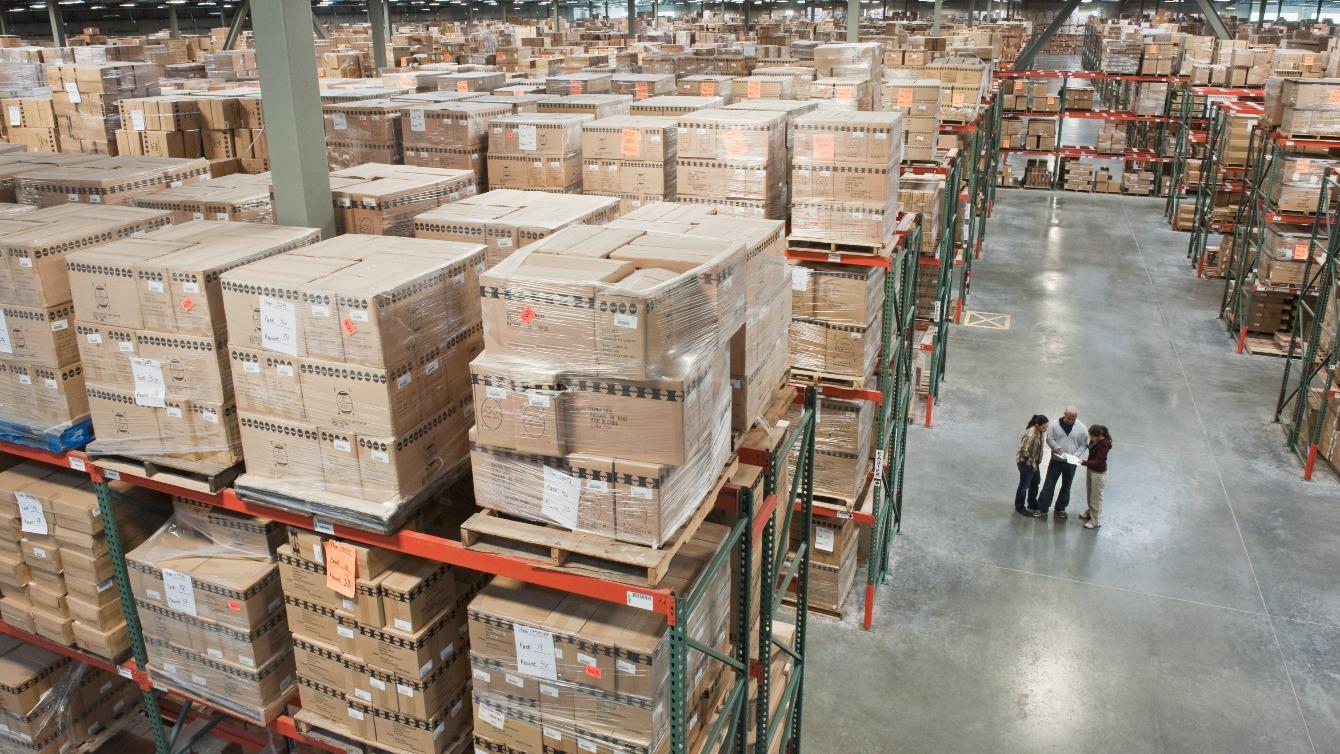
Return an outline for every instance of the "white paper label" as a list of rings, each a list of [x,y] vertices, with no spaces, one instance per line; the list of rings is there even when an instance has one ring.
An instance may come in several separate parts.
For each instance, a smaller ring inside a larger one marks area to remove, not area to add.
[[[355,689],[354,693],[356,697],[365,701],[372,702],[372,695],[370,691],[363,689]]]
[[[654,601],[652,596],[647,594],[631,591],[626,592],[626,605],[648,611],[654,611]]]
[[[636,315],[616,313],[613,318],[615,326],[631,329],[635,329],[638,325],[638,319]]]
[[[345,626],[337,626],[337,634],[342,637],[352,639],[356,635],[352,628]]]
[[[145,117],[143,111],[131,111],[132,131],[145,131]]]
[[[313,317],[319,317],[324,318],[330,316],[330,308],[324,305],[311,305],[311,313]]]
[[[179,406],[166,406],[165,411],[166,415],[171,418],[180,418],[183,414],[182,408]]]
[[[294,367],[290,364],[277,364],[275,368],[276,373],[279,377],[288,378],[292,378],[294,375]]]
[[[494,386],[486,386],[485,392],[487,398],[498,400],[505,400],[508,394],[507,390],[503,388]]]
[[[350,319],[354,321],[363,322],[369,322],[369,316],[367,310],[350,310]]]
[[[408,371],[397,377],[396,382],[397,389],[403,389],[412,383],[412,373]]]
[[[434,359],[425,364],[424,369],[426,374],[432,374],[436,372],[439,368],[439,364],[438,360]]]
[[[533,393],[527,392],[528,407],[549,408],[551,404],[551,396],[541,393]]]
[[[409,621],[402,619],[396,618],[393,622],[395,628],[407,632],[413,632],[413,624]]]
[[[182,287],[183,291],[187,293],[199,293],[200,289],[199,284],[195,282],[183,282]]]
[[[397,693],[402,696],[412,698],[416,695],[413,687],[403,684],[397,684]]]
[[[632,487],[629,491],[632,498],[643,500],[650,500],[654,497],[651,489],[644,487]]]
[[[337,437],[332,439],[332,444],[335,450],[339,452],[350,452],[351,448],[351,443],[346,439]]]
[[[46,550],[41,547],[34,546],[33,549],[34,556],[44,559],[46,559]]]
[[[22,373],[24,374],[19,374],[18,379],[19,384],[24,385],[32,385],[32,380],[30,374]]]
[[[21,107],[17,106],[8,106],[8,124],[11,126],[20,126],[22,122]]]
[[[319,533],[331,535],[335,533],[334,528],[334,524],[330,522],[314,519],[313,526],[314,530]]]
[[[831,527],[816,525],[815,532],[815,547],[817,551],[828,553],[834,552],[835,538],[835,530]]]
[[[811,273],[811,269],[800,266],[794,266],[791,268],[792,278],[792,289],[795,291],[804,291],[808,290]]]
[[[356,608],[356,604],[353,599],[341,598],[342,607],[346,610],[353,612]]]
[[[335,130],[347,130],[347,119],[345,115],[341,113],[332,113],[332,124]]]
[[[505,673],[504,678],[506,683],[518,688],[524,688],[525,684],[524,678],[518,675],[509,673]]]
[[[362,721],[364,718],[364,714],[362,711],[355,708],[349,707],[347,710],[347,714],[350,718]]]
[[[201,410],[201,418],[211,423],[218,423],[218,414],[216,410],[210,408],[206,408]]]
[[[249,361],[243,362],[243,372],[253,374],[260,372],[260,367],[258,363]]]
[[[296,357],[298,353],[296,310],[293,303],[266,296],[260,296],[261,333],[262,347]]]
[[[213,658],[218,659],[223,659],[223,651],[216,649],[210,648],[205,651],[207,651],[207,655]]]
[[[103,342],[100,333],[94,332],[86,334],[86,339],[89,344],[94,345],[99,345]]]
[[[118,351],[124,353],[129,353],[134,351],[134,341],[118,341]]]
[[[518,148],[523,151],[535,151],[537,148],[537,130],[536,126],[530,125],[519,125],[517,129]]]
[[[491,683],[491,674],[486,671],[477,668],[472,670],[472,675],[474,679],[484,683]]]
[[[631,675],[637,673],[637,666],[633,663],[626,660],[618,659],[615,664],[616,665],[616,669],[619,673]]]
[[[131,357],[130,360],[135,390],[135,401],[138,406],[165,408],[165,395],[166,387],[160,362],[154,359],[139,357]]]
[[[103,474],[106,479],[112,481],[116,481],[120,480],[120,472],[112,469],[104,469]]]
[[[74,104],[80,104],[82,100],[81,94],[75,82],[65,82],[64,88],[71,103]]]
[[[577,739],[579,748],[584,751],[594,752],[598,752],[598,747],[595,742],[580,738]]]
[[[373,449],[370,454],[373,460],[383,463],[389,463],[389,455],[388,451]],[[405,630],[410,630],[407,627]]]
[[[543,726],[543,733],[544,737],[555,741],[562,741],[562,735],[561,731],[550,726]]]
[[[576,527],[581,484],[581,480],[572,474],[544,466],[544,492],[541,507],[541,514],[570,529]]]
[[[165,289],[164,284],[160,281],[150,280],[145,283],[149,291],[157,293],[163,293]]]
[[[15,492],[21,516],[21,532],[43,535],[49,534],[49,528],[40,501],[31,494],[23,492]]]
[[[609,486],[607,482],[603,480],[592,479],[587,481],[587,489],[596,492],[604,493],[609,491]]]
[[[166,595],[166,603],[169,608],[195,616],[197,611],[193,589],[193,583],[190,575],[166,568],[162,568],[162,574]]]
[[[83,459],[75,457],[69,457],[69,464],[70,468],[79,471],[86,471],[86,466]],[[94,509],[94,516],[100,516],[100,509]]]
[[[539,684],[539,692],[543,695],[552,698],[558,698],[560,694],[558,687],[546,684]]]
[[[45,388],[53,390],[57,389],[58,385],[57,380],[50,378],[45,378],[43,380]]]
[[[20,267],[25,268],[33,268],[33,263],[30,257],[25,256],[19,258],[19,263]]]
[[[409,112],[410,127],[412,131],[421,132],[426,131],[426,120],[425,111],[421,108],[412,108]]]
[[[0,353],[13,353],[13,347],[9,332],[7,328],[7,324],[4,312],[0,309]]]
[[[552,632],[521,625],[514,625],[514,640],[518,670],[524,674],[553,681],[557,681],[557,664],[555,656],[553,636]]]
[[[61,319],[51,322],[51,332],[60,332],[68,329],[69,323],[67,319]]]
[[[500,730],[505,727],[505,716],[500,710],[486,705],[479,705],[478,710],[478,718],[487,723]]]

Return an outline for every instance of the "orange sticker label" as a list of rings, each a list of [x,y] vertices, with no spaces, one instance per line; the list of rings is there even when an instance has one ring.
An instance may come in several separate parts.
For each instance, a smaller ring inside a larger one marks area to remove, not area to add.
[[[1146,49],[1149,54],[1157,54],[1159,49],[1157,44],[1149,44]]]
[[[1296,261],[1304,260],[1307,258],[1310,244],[1310,241],[1301,241],[1295,243],[1293,249],[1293,259]]]
[[[963,107],[965,99],[964,93],[960,91],[955,91],[952,95],[952,107]]]
[[[728,157],[737,157],[742,155],[746,152],[747,148],[746,142],[742,132],[738,130],[728,130],[721,133],[720,137],[722,148],[725,153]]]
[[[185,312],[189,312],[195,307],[195,303],[192,297],[186,297],[182,299],[180,304],[183,311]]]
[[[535,318],[535,312],[533,308],[529,306],[527,306],[522,309],[519,316],[520,320],[523,324],[527,324]]]
[[[901,88],[897,90],[896,95],[897,105],[900,107],[909,107],[912,105],[914,93],[912,89],[908,88]]]
[[[228,609],[232,611],[241,611],[241,605],[239,601],[233,600],[228,600],[227,605]]]
[[[621,130],[621,140],[620,147],[621,155],[625,157],[634,158],[640,156],[641,136],[641,132],[637,129],[625,128]]]
[[[399,62],[400,67],[407,67],[409,64],[409,57],[401,57]]]
[[[1316,60],[1315,55],[1303,55],[1303,66],[1310,66],[1314,65]]]
[[[717,90],[717,83],[709,81],[701,83],[700,91],[702,96],[716,96]]]
[[[457,92],[461,93],[465,93],[469,91],[468,82],[464,81],[457,81],[456,88]]]
[[[342,318],[342,326],[347,335],[353,336],[357,331],[357,329],[353,322],[350,318]]]
[[[761,97],[761,82],[757,81],[747,81],[747,98],[756,99]]]
[[[513,95],[516,96],[521,96],[525,93],[522,89],[517,89],[513,91]]]
[[[839,86],[835,88],[835,99],[851,99],[855,98],[855,88],[851,86]]]
[[[601,669],[596,666],[589,665],[584,668],[587,675],[597,679],[602,678],[603,673]]]
[[[813,145],[812,150],[814,159],[818,161],[830,161],[834,159],[835,151],[835,135],[819,133],[813,136]]]
[[[1048,96],[1046,99],[1046,104],[1049,106],[1053,106],[1057,104],[1057,97],[1053,96]]]
[[[1331,88],[1328,93],[1328,104],[1340,104],[1340,88]]]
[[[351,599],[356,596],[355,584],[356,580],[356,553],[352,545],[334,540],[327,540],[323,543],[327,575],[326,586],[333,591]]]
[[[649,95],[649,90],[647,82],[635,82],[635,96],[639,99],[646,99]]]
[[[584,89],[584,82],[580,81],[572,81],[571,84],[570,90],[572,94],[579,94],[583,93]]]

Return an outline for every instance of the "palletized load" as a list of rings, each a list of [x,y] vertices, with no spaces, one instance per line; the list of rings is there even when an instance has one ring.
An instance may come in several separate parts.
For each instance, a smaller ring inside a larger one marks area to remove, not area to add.
[[[798,238],[882,246],[890,240],[896,224],[899,165],[902,158],[902,115],[896,112],[817,111],[797,119],[792,175],[792,235]]]
[[[661,117],[675,117],[698,110],[721,107],[726,101],[720,97],[706,97],[682,95],[653,96],[640,101],[635,101],[630,108],[630,114]]]
[[[449,102],[437,104],[408,107],[405,114],[406,126],[403,130],[404,154],[405,164],[439,168],[467,169],[474,171],[476,184],[481,190],[485,187],[486,167],[485,159],[489,127],[495,118],[513,113],[509,106],[466,102]]]
[[[496,188],[543,189],[576,193],[581,190],[581,136],[583,123],[593,119],[589,115],[569,113],[536,113],[504,116],[494,119],[489,129],[488,152],[488,173],[490,185]]]
[[[561,114],[560,113],[589,115],[597,119],[630,114],[634,99],[631,95],[613,94],[574,94],[565,96],[547,96],[536,102],[536,112],[541,113]]]
[[[415,239],[349,234],[230,271],[222,276],[223,309],[229,325],[228,353],[238,406],[242,449],[248,472],[237,481],[238,490],[274,497],[280,506],[327,505],[353,525],[382,530],[394,529],[429,492],[458,473],[465,456],[470,397],[468,362],[480,351],[478,276],[483,264],[484,246]]]
[[[209,162],[203,159],[188,159],[133,156],[129,157],[111,157],[28,170],[16,178],[16,194],[21,202],[45,207],[72,203],[95,204],[130,204],[137,196],[174,186],[198,183],[210,175]]]
[[[677,197],[680,201],[721,205],[717,211],[767,219],[783,219],[786,214],[787,172],[786,114],[774,112],[720,109],[697,111],[680,117],[677,169]]]
[[[389,99],[367,99],[348,102],[323,103],[323,110],[329,163],[332,170],[368,163],[383,163],[394,164],[403,162],[403,118],[405,109],[403,104]]]
[[[878,268],[850,269],[808,264],[793,270],[793,306],[789,340],[793,368],[816,374],[862,381],[873,372],[879,351],[884,297],[884,272]]]
[[[1265,115],[1263,121],[1277,126],[1282,134],[1293,136],[1310,136],[1326,138],[1340,136],[1340,79],[1331,78],[1325,79],[1281,78],[1271,77],[1265,84]]]
[[[632,209],[647,203],[674,199],[676,191],[675,159],[677,146],[677,128],[675,119],[643,116],[619,116],[584,123],[582,129],[583,192],[587,194],[610,195],[617,197],[625,209]]]
[[[674,94],[676,90],[675,76],[670,74],[636,73],[618,73],[613,76],[611,90],[613,94],[632,95],[635,101],[645,100],[649,97]]]
[[[152,94],[162,76],[162,68],[152,64],[120,62],[48,66],[47,73],[52,92],[53,105],[63,149],[96,154],[116,154],[115,131],[120,124],[119,102],[124,98],[143,97]]]
[[[1340,168],[1340,161],[1306,155],[1281,154],[1277,159],[1278,164],[1267,180],[1269,198],[1281,212],[1291,213],[1312,214],[1318,211],[1323,183],[1329,169],[1332,181],[1338,177],[1335,171]],[[1331,202],[1335,201],[1333,186],[1329,193]]]
[[[149,660],[148,671],[156,682],[179,689],[262,725],[279,715],[295,684],[293,646],[284,609],[278,571],[273,559],[276,542],[266,535],[241,539],[225,528],[221,536],[214,516],[183,502],[158,532],[126,554],[127,570]],[[248,516],[233,516],[239,522],[249,522]]]
[[[1324,249],[1325,237],[1321,238],[1314,251],[1311,229],[1304,226],[1290,226],[1267,222],[1263,231],[1261,251],[1258,263],[1257,277],[1263,284],[1281,286],[1301,286],[1303,282],[1303,271],[1308,258],[1319,253]]]
[[[330,172],[330,177],[337,232],[412,237],[414,216],[444,204],[473,196],[477,191],[474,172],[461,170],[375,163],[368,163]]]
[[[247,223],[192,222],[72,254],[66,260],[75,317],[71,335],[84,365],[90,407],[97,439],[90,451],[156,462],[191,471],[217,473],[240,459],[236,410],[226,351],[225,296],[219,276],[237,267],[313,243],[319,234],[316,230]]]
[[[519,248],[570,225],[583,224],[603,224],[618,216],[619,202],[617,198],[506,189],[498,189],[444,205],[414,217],[415,237],[482,244],[486,246],[486,267],[492,267]]]
[[[172,223],[184,223],[193,220],[203,220],[268,223],[274,221],[271,194],[271,180],[269,174],[250,174],[240,173],[207,180],[198,184],[167,188],[157,192],[136,197],[133,203],[137,207],[171,212]]]

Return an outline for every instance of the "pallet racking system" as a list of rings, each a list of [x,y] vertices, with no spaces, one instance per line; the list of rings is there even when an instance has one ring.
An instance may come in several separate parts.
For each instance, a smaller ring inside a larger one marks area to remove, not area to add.
[[[1262,107],[1256,103],[1232,101],[1221,101],[1212,106],[1204,152],[1199,168],[1200,181],[1196,193],[1195,210],[1187,254],[1188,262],[1196,271],[1198,276],[1204,276],[1206,271],[1206,253],[1209,237],[1213,235],[1228,237],[1234,234],[1239,212],[1234,212],[1235,219],[1231,221],[1215,217],[1214,213],[1220,194],[1237,194],[1241,198],[1245,187],[1244,178],[1251,164],[1250,155],[1245,165],[1227,165],[1223,153],[1230,121],[1233,117],[1250,117],[1262,115]],[[1220,257],[1215,263],[1221,273],[1227,272],[1222,267],[1222,245]]]
[[[876,408],[876,440],[873,466],[868,475],[871,490],[867,498],[844,505],[821,503],[814,506],[814,515],[834,521],[853,520],[865,529],[868,538],[867,575],[864,598],[863,627],[872,630],[875,588],[887,580],[892,537],[901,530],[907,430],[913,390],[912,364],[916,333],[916,307],[917,267],[922,229],[915,217],[901,212],[898,231],[887,254],[832,254],[803,249],[787,249],[787,259],[885,269],[885,286],[880,338],[880,354],[876,369],[876,389],[869,389],[822,385],[815,388],[822,396],[871,402]]]
[[[1284,211],[1274,202],[1272,189],[1282,181],[1283,158],[1291,156],[1306,158],[1335,154],[1340,148],[1340,139],[1322,139],[1287,136],[1275,130],[1256,128],[1251,133],[1245,174],[1240,183],[1239,201],[1232,231],[1232,255],[1225,282],[1220,311],[1239,354],[1247,350],[1249,334],[1249,314],[1259,295],[1291,298],[1295,309],[1291,328],[1302,325],[1299,306],[1303,301],[1302,286],[1264,283],[1256,278],[1268,224],[1312,226],[1318,223],[1329,224],[1327,215]],[[1314,250],[1310,243],[1303,253],[1309,254]],[[1250,103],[1236,103],[1238,107],[1246,108]]]
[[[1168,195],[1164,213],[1175,230],[1179,207],[1188,192],[1200,193],[1206,177],[1204,172],[1199,173],[1200,179],[1194,185],[1187,181],[1189,160],[1204,158],[1203,149],[1208,142],[1209,107],[1218,101],[1258,100],[1263,97],[1263,89],[1199,86],[1193,86],[1184,82],[1179,99],[1172,104],[1177,118],[1173,160],[1171,166]]]
[[[752,500],[751,491],[727,484],[715,504],[739,519],[697,583],[684,593],[565,570],[544,561],[469,549],[459,540],[411,530],[387,534],[373,533],[274,508],[240,497],[232,487],[213,494],[194,486],[105,469],[82,451],[55,452],[0,442],[0,452],[84,472],[94,484],[132,647],[129,661],[115,663],[51,642],[0,622],[0,631],[135,681],[141,688],[157,754],[184,754],[207,733],[254,750],[265,748],[272,734],[337,754],[345,754],[345,748],[302,733],[291,716],[283,713],[262,729],[204,701],[188,697],[152,679],[148,673],[144,636],[128,582],[125,557],[114,516],[115,494],[107,483],[116,480],[211,506],[492,575],[506,576],[544,587],[647,610],[664,616],[669,626],[671,700],[669,749],[672,754],[688,753],[686,660],[690,651],[699,651],[726,665],[736,676],[723,708],[705,740],[714,741],[725,732],[722,749],[744,754],[749,749],[748,695],[751,678],[760,685],[754,724],[756,754],[772,751],[776,742],[782,751],[798,751],[802,714],[810,535],[814,510],[812,473],[817,410],[814,390],[798,392],[805,409],[772,451],[751,454],[743,461],[764,467],[766,493],[761,501]],[[748,646],[749,626],[735,626],[741,640],[728,656],[692,640],[684,630],[689,617],[703,598],[711,576],[734,564],[742,582],[735,591],[742,623],[748,621],[752,550],[756,539],[762,542],[759,640],[755,647]],[[774,643],[791,657],[792,669],[778,704],[776,719],[770,719],[770,661]],[[794,643],[787,646],[773,635],[772,625],[787,589],[797,590]],[[777,490],[778,473],[794,454],[796,459],[789,489]],[[786,573],[781,572],[793,526],[801,543]],[[180,747],[177,742],[188,720],[205,719],[205,725]]]
[[[1287,446],[1303,462],[1303,478],[1311,481],[1326,427],[1336,425],[1340,390],[1337,374],[1340,369],[1340,329],[1337,325],[1336,294],[1340,290],[1337,265],[1340,261],[1340,224],[1335,221],[1335,204],[1340,192],[1340,176],[1334,168],[1327,168],[1321,184],[1317,211],[1312,225],[1298,306],[1308,316],[1296,318],[1291,329],[1289,346],[1285,353],[1285,366],[1275,412],[1275,421],[1282,423]],[[1335,466],[1340,459],[1329,446],[1323,455]]]
[[[1066,160],[1085,159],[1104,161],[1120,161],[1124,169],[1148,166],[1155,174],[1156,182],[1162,182],[1165,166],[1171,164],[1174,158],[1166,154],[1167,126],[1177,120],[1170,115],[1171,97],[1166,95],[1160,116],[1136,114],[1130,107],[1134,85],[1141,83],[1175,83],[1183,81],[1183,77],[1108,73],[1086,70],[1024,70],[997,72],[996,77],[1002,80],[1060,80],[1062,85],[1057,100],[1058,110],[1003,111],[1003,119],[1056,118],[1055,144],[1052,149],[1038,150],[1009,147],[998,150],[1004,154],[1052,159],[1050,190],[1056,190],[1061,181]],[[1129,143],[1142,141],[1146,146],[1139,148],[1129,148],[1118,154],[1101,153],[1094,147],[1063,144],[1064,122],[1073,119],[1126,124]],[[1113,107],[1091,109],[1073,109],[1066,106],[1067,83],[1071,80],[1094,81],[1096,96]]]

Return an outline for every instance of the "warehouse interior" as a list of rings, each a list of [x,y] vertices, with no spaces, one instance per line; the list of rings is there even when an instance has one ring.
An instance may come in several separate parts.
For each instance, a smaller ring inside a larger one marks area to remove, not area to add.
[[[1340,749],[1340,224],[1340,43],[1334,3],[1194,0],[649,0],[12,0],[0,3],[0,752],[16,754],[785,754],[838,752],[1099,751],[1327,752]]]

